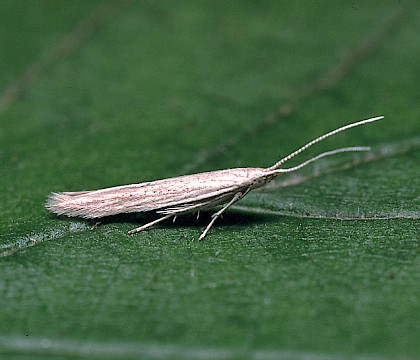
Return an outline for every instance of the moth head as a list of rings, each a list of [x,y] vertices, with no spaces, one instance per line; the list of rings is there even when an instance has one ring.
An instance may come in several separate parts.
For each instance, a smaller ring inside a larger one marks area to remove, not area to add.
[[[268,174],[255,179],[252,185],[253,190],[254,189],[259,188],[263,186],[269,182],[278,175],[276,174],[278,173],[272,172],[270,173],[266,173]]]

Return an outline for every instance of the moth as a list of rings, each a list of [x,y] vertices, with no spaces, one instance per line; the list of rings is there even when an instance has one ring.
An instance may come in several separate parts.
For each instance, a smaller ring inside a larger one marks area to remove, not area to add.
[[[134,234],[172,217],[193,213],[219,206],[221,208],[211,216],[211,220],[198,239],[203,240],[216,220],[231,206],[252,190],[262,187],[280,174],[296,171],[307,165],[324,157],[344,152],[361,151],[369,151],[370,147],[345,147],[322,153],[293,167],[285,168],[279,168],[283,164],[315,144],[331,136],[354,127],[381,120],[384,116],[378,116],[346,125],[336,129],[316,138],[280,160],[268,168],[237,168],[213,171],[181,176],[153,181],[89,191],[50,193],[45,208],[56,214],[89,219],[93,219],[125,213],[154,213],[160,215],[160,217],[128,232],[130,234]]]

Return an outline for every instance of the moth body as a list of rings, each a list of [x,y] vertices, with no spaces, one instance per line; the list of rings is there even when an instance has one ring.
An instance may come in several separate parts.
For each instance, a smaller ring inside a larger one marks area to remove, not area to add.
[[[124,213],[143,212],[154,212],[162,214],[174,214],[185,213],[202,210],[207,206],[213,206],[224,202],[237,192],[262,186],[265,182],[260,180],[266,176],[267,170],[260,168],[236,168],[188,175],[136,184],[112,187],[98,190],[86,191],[53,193],[49,196],[46,207],[54,213],[71,217],[97,218]]]

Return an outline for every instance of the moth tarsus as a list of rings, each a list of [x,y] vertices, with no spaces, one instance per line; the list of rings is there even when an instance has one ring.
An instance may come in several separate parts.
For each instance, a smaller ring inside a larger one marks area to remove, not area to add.
[[[311,141],[267,168],[238,168],[214,171],[176,177],[137,184],[118,186],[99,190],[72,192],[51,193],[46,204],[47,209],[56,214],[82,218],[93,219],[125,213],[142,212],[153,212],[162,216],[155,220],[129,231],[128,234],[137,233],[167,219],[173,217],[174,221],[177,216],[196,212],[198,217],[200,211],[220,206],[219,210],[212,215],[211,220],[198,239],[203,240],[215,222],[230,206],[243,197],[250,191],[263,186],[281,173],[293,172],[307,165],[324,157],[344,152],[369,151],[370,147],[346,147],[322,153],[291,168],[279,168],[286,162],[315,144],[329,137],[354,127],[383,119],[382,115],[346,125],[325,134]]]
[[[218,217],[220,217],[223,213],[226,210],[234,203],[240,199],[244,195],[240,192],[237,192],[231,200],[218,211],[211,216],[212,219],[200,236],[199,239],[200,241],[204,239],[210,229]]]

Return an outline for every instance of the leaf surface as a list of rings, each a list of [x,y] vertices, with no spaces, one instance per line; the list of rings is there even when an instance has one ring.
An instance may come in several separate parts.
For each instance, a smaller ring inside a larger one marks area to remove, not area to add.
[[[1,14],[2,68],[0,99],[0,197],[0,353],[11,359],[80,358],[162,359],[215,358],[223,359],[288,358],[417,358],[420,354],[419,178],[420,114],[418,5],[414,2],[375,1],[340,4],[332,2],[160,2],[27,2],[3,1]],[[281,176],[261,190],[251,192],[217,222],[203,243],[196,240],[210,219],[210,212],[169,221],[131,237],[126,232],[151,219],[143,216],[110,218],[99,225],[88,221],[55,217],[43,207],[50,191],[80,191],[153,180],[190,173],[237,167],[267,167],[310,140],[341,125],[377,115],[386,115],[383,121],[350,130],[317,145],[290,162],[291,166],[324,151],[347,146],[373,146],[367,154],[344,154],[328,158],[288,176]]]

